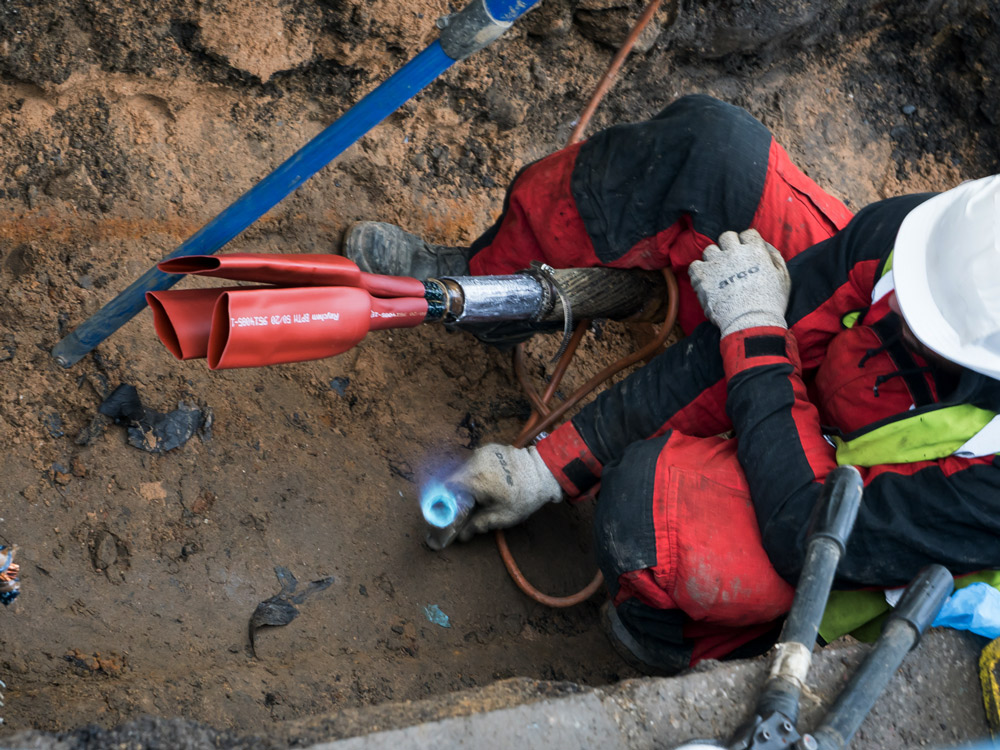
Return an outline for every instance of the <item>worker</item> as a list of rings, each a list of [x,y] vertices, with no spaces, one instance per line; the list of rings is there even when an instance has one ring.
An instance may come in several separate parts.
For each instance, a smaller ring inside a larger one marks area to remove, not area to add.
[[[796,168],[765,127],[744,111],[706,96],[686,96],[649,121],[615,126],[524,168],[511,185],[501,218],[470,248],[440,248],[387,224],[359,224],[347,235],[345,251],[368,271],[419,275],[512,273],[539,259],[553,266],[672,267],[681,283],[679,320],[688,336],[600,396],[534,446],[521,449],[494,444],[478,448],[447,482],[474,495],[478,505],[462,537],[518,524],[546,503],[581,497],[599,485],[595,521],[597,555],[613,604],[602,611],[613,645],[629,662],[646,673],[672,674],[700,660],[756,650],[773,641],[803,562],[809,519],[825,476],[838,465],[857,465],[865,483],[864,501],[835,581],[840,590],[904,586],[926,563],[941,563],[957,575],[1000,568],[1000,230],[1000,175],[965,183],[946,192],[895,197],[872,204],[855,215]]]

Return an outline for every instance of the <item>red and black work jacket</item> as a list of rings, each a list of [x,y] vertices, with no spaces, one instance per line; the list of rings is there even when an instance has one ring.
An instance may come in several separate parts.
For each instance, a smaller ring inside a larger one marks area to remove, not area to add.
[[[570,496],[580,495],[598,482],[604,466],[620,459],[627,445],[674,429],[704,435],[735,431],[740,464],[747,478],[765,549],[778,573],[794,584],[802,565],[808,521],[826,475],[838,464],[830,435],[848,439],[898,416],[936,404],[968,404],[1000,412],[1000,382],[966,369],[952,374],[936,369],[902,343],[900,321],[884,301],[872,304],[872,293],[890,255],[900,223],[909,211],[931,196],[926,194],[889,199],[865,208],[838,234],[800,253],[788,263],[793,289],[786,318],[790,328],[758,328],[735,333],[720,341],[718,328],[706,322],[675,346],[684,347],[685,357],[665,353],[594,401],[538,445],[540,453]],[[864,500],[837,577],[838,587],[893,586],[906,584],[923,565],[939,562],[956,575],[1000,566],[1000,462],[996,456],[964,458],[953,455],[938,459],[860,467],[865,485]]]

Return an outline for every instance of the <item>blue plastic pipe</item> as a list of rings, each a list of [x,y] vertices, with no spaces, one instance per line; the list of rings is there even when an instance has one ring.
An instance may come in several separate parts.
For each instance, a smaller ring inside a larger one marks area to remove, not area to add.
[[[163,260],[181,256],[214,254],[369,131],[433,81],[457,61],[445,53],[440,41],[436,41],[375,89],[167,256]],[[115,332],[146,306],[145,293],[167,289],[184,277],[164,273],[153,267],[56,345],[51,354],[62,367],[70,367]],[[540,0],[481,0],[495,20],[512,23]]]
[[[493,17],[500,21],[507,22],[514,22],[540,0],[486,0],[485,4],[488,10]]]

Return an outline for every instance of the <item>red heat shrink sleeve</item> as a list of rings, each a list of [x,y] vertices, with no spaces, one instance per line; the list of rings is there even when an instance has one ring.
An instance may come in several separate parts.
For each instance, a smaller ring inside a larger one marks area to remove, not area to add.
[[[192,256],[180,257],[159,263],[157,268],[166,273],[185,274],[269,284],[280,286],[331,286],[360,287],[361,272],[357,265],[345,257],[326,254],[287,254],[232,253],[218,256]]]
[[[381,330],[393,328],[405,328],[418,326],[426,320],[428,309],[428,301],[422,297],[400,297],[388,299],[371,297],[371,330]],[[421,283],[421,294],[424,287]]]
[[[428,304],[423,297],[384,299],[373,297],[364,289],[353,287],[312,287],[276,288],[243,287],[216,289],[178,290],[148,293],[147,298],[153,313],[156,332],[167,348],[179,359],[207,358],[210,369],[255,367],[325,358],[339,354],[355,346],[372,330],[417,326],[426,319]]]
[[[216,303],[224,293],[252,287],[222,287],[214,288],[150,292],[146,293],[146,301],[152,311],[155,331],[163,344],[179,360],[199,359],[207,356],[213,313]]]

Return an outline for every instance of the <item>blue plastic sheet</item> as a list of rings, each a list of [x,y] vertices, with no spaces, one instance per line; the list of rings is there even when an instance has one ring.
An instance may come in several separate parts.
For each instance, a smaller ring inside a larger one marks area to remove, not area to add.
[[[427,619],[432,623],[440,626],[444,628],[451,628],[449,616],[443,612],[438,605],[433,604],[424,607],[424,613]]]
[[[955,592],[945,603],[942,609],[933,623],[934,627],[948,627],[959,630],[966,630],[991,639],[1000,638],[1000,590],[985,583],[974,583]]]

